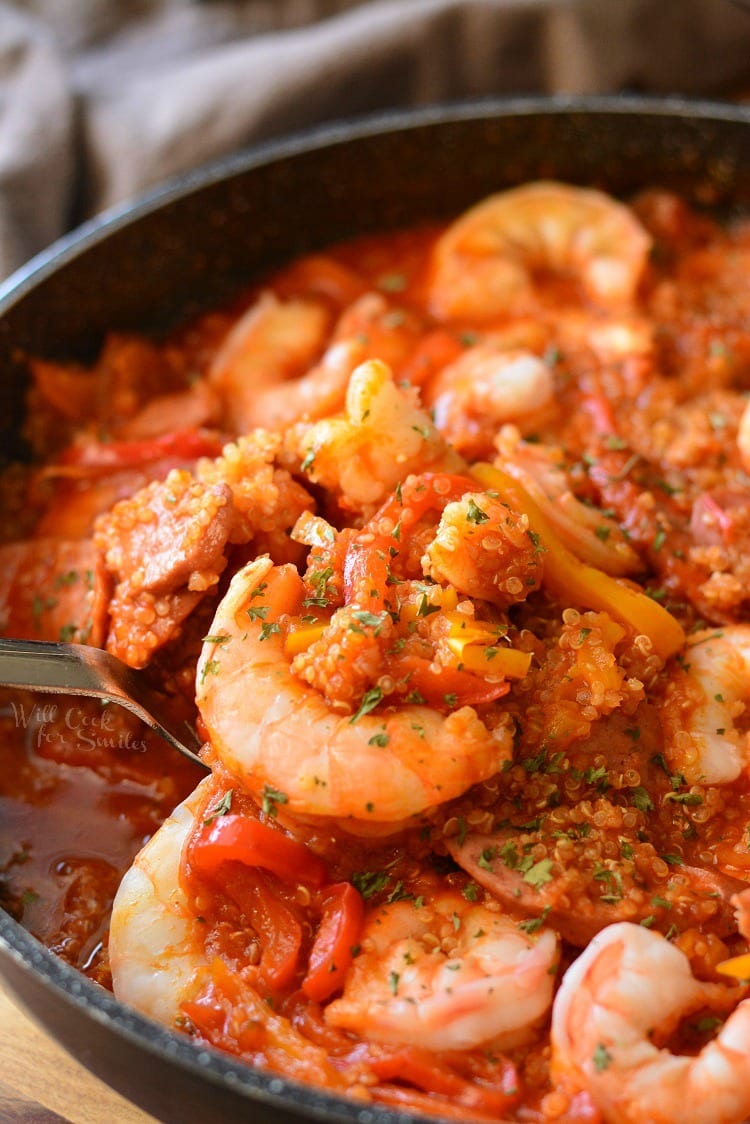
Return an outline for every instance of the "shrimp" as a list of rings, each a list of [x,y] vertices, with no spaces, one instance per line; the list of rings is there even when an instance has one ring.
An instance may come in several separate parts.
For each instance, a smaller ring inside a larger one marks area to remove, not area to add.
[[[371,714],[383,692],[368,692],[357,714],[345,717],[331,709],[320,691],[295,677],[285,650],[280,618],[302,611],[303,584],[293,566],[276,566],[265,556],[239,570],[220,604],[199,662],[197,678],[197,703],[213,747],[226,768],[259,799],[270,787],[285,794],[285,810],[293,814],[352,818],[347,825],[356,830],[362,822],[394,826],[461,793],[475,783],[494,774],[511,755],[512,739],[507,723],[489,730],[471,706],[463,706],[444,716],[426,705],[390,706]],[[367,788],[352,783],[352,777],[367,777]]]
[[[739,721],[743,716],[750,697],[750,626],[736,625],[717,630],[705,630],[692,636],[680,665],[674,667],[666,687],[660,715],[664,736],[664,753],[671,770],[683,775],[689,784],[724,784],[735,780],[750,764],[750,747],[746,730]]]
[[[532,428],[554,402],[554,384],[550,367],[541,358],[525,350],[508,350],[488,342],[471,347],[456,360],[442,369],[430,383],[425,395],[425,403],[432,408],[435,424],[458,451],[467,456],[476,456],[491,448],[498,426],[513,420]]]
[[[503,313],[522,311],[530,305],[534,290],[533,272],[542,269],[579,278],[588,297],[596,304],[616,308],[633,300],[650,251],[651,239],[630,209],[602,193],[551,182],[540,182],[491,196],[462,215],[438,240],[434,249],[429,297],[431,310],[438,319],[468,319],[482,322]]]
[[[123,878],[113,904],[109,940],[109,951],[114,993],[120,999],[160,1022],[172,1025],[183,1002],[194,997],[211,976],[203,944],[205,926],[190,907],[188,896],[180,880],[180,864],[183,847],[195,824],[198,812],[205,802],[207,787],[213,783],[209,776],[175,810],[139,854]]]
[[[325,419],[313,424],[297,426],[288,442],[289,451],[302,461],[312,482],[336,493],[347,508],[361,511],[384,500],[407,474],[432,469],[461,472],[463,461],[447,444],[426,412],[416,405],[411,394],[395,385],[389,366],[378,360],[369,360],[354,370],[346,394],[345,416]]]
[[[253,410],[254,424],[282,429],[300,420],[317,420],[336,413],[343,407],[350,378],[355,369],[374,354],[391,366],[399,366],[413,349],[419,326],[417,318],[395,309],[379,294],[367,293],[343,312],[336,326],[330,343],[319,362],[300,377],[262,388],[256,387]]]
[[[680,1018],[705,1008],[724,1009],[733,993],[723,985],[703,983],[693,978],[688,957],[659,933],[628,922],[620,922],[601,931],[565,974],[553,1006],[551,1038],[553,1075],[579,1089],[586,1089],[609,1124],[672,1124],[740,1124],[750,1111],[750,1000],[739,1003],[716,1037],[695,1056],[676,1055],[652,1042],[655,1029],[673,1030]]]
[[[746,472],[750,472],[750,401],[746,406],[741,416],[739,423],[737,437],[737,446],[741,462],[743,467]]]
[[[547,928],[529,936],[511,917],[486,905],[468,902],[460,892],[447,890],[426,898],[424,905],[414,900],[396,901],[373,910],[365,924],[360,951],[345,978],[343,994],[325,1009],[326,1023],[384,1042],[406,1044],[434,1051],[470,1049],[488,1044],[501,1049],[518,1042],[550,1008],[559,950],[555,934]]]
[[[519,429],[509,425],[503,427],[497,438],[498,462],[505,471],[519,481],[536,502],[568,548],[581,559],[616,577],[638,572],[643,567],[638,554],[632,549],[615,519],[585,504],[574,495],[564,470],[559,466],[565,457],[561,449],[541,444],[523,442]]]
[[[211,1036],[216,1026],[199,1019],[203,1003],[232,1004],[232,1019],[227,1033],[235,1032],[238,1052],[257,1064],[259,1040],[263,1042],[263,1063],[274,1069],[314,1084],[324,1079],[331,1088],[345,1089],[361,1076],[361,1070],[352,1077],[338,1071],[324,1051],[302,1035],[285,1016],[274,1012],[264,993],[261,968],[240,945],[247,938],[249,950],[255,943],[253,930],[246,923],[235,932],[234,955],[226,958],[213,942],[217,925],[205,922],[181,877],[182,855],[216,792],[214,778],[208,776],[165,822],[137,856],[122,881],[113,904],[109,943],[113,988],[116,997],[159,1022],[173,1028],[185,1026],[185,1012],[198,1038],[226,1049],[226,1035]],[[278,948],[279,936],[267,934],[270,949]],[[236,954],[241,966],[233,962]]]
[[[208,381],[221,397],[227,422],[240,434],[256,426],[273,425],[275,417],[273,404],[266,410],[264,394],[286,380],[301,376],[321,354],[326,342],[330,321],[330,314],[321,302],[296,299],[282,302],[270,293],[264,293],[233,327],[214,357],[208,372]],[[283,424],[289,418],[280,418]]]
[[[334,330],[333,341],[358,341],[367,351],[367,357],[378,358],[397,372],[411,357],[422,336],[424,330],[421,318],[415,313],[394,305],[379,293],[367,292],[343,311]],[[337,409],[343,403],[343,395]]]
[[[425,575],[435,580],[450,583],[460,592],[471,597],[490,601],[504,608],[525,599],[540,586],[543,569],[543,555],[530,530],[528,517],[514,512],[500,500],[485,493],[474,493],[446,505],[435,536],[428,546],[422,561]]]
[[[396,367],[403,363],[414,347],[422,327],[417,317],[392,307],[379,293],[365,293],[343,311],[329,339],[330,316],[324,304],[311,298],[281,301],[266,292],[233,328],[214,360],[208,375],[212,385],[221,392],[234,427],[240,433],[257,426],[280,430],[303,419],[316,420],[338,412],[343,405],[349,380],[355,368],[374,354]]]

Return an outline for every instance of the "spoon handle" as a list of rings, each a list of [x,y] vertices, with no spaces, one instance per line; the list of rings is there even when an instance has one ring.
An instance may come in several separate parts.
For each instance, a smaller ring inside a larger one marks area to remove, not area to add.
[[[206,768],[205,764],[197,754],[200,744],[196,734],[187,723],[177,732],[154,715],[160,708],[159,699],[138,672],[104,650],[84,645],[0,638],[0,686],[24,688],[49,693],[87,696],[117,703],[132,712],[185,756]]]

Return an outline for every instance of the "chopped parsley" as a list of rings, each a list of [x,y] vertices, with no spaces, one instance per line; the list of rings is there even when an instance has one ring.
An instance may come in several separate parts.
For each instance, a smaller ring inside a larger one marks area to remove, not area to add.
[[[518,925],[520,929],[528,934],[535,933],[542,928],[550,911],[551,907],[548,905],[543,908],[542,912],[539,916],[521,921]]]
[[[203,637],[203,642],[222,645],[231,640],[230,634],[224,633],[218,634],[210,634]]]
[[[552,859],[545,858],[531,865],[524,873],[524,880],[530,885],[538,889],[545,884],[552,881],[553,877],[551,872],[552,864]]]
[[[406,278],[402,273],[395,272],[384,275],[378,280],[378,286],[382,291],[392,293],[404,292],[407,284]]]
[[[673,792],[665,794],[664,802],[672,802],[687,806],[697,806],[703,804],[703,798],[700,794],[691,792],[683,793]]]
[[[468,501],[466,519],[469,523],[480,524],[489,521],[489,515],[480,508],[470,496]]]
[[[201,672],[201,683],[204,682],[208,675],[217,675],[220,667],[218,660],[207,660],[203,666]]]
[[[56,575],[54,582],[54,587],[57,589],[74,584],[79,578],[79,573],[75,570],[68,570],[67,572]]]
[[[285,793],[266,784],[263,791],[262,798],[262,809],[265,814],[274,817],[278,814],[278,810],[277,805],[288,803],[288,797]]]
[[[541,543],[541,536],[536,532],[530,529],[527,529],[526,533],[534,548],[534,554],[545,553],[546,549]]]
[[[604,444],[605,448],[612,451],[621,451],[627,448],[627,442],[622,438],[615,434],[610,434],[605,437]]]
[[[372,628],[375,636],[379,635],[386,618],[386,614],[377,614],[363,610],[359,610],[352,613],[354,618],[358,623],[367,628]]]
[[[305,607],[315,606],[324,608],[328,605],[327,588],[328,582],[333,576],[333,570],[330,566],[318,571],[312,571],[306,578],[307,583],[312,587],[313,592],[313,596],[304,599],[302,603]]]
[[[251,621],[265,621],[267,615],[269,610],[269,606],[263,606],[251,607],[246,610],[247,615]]]
[[[382,689],[378,687],[374,687],[367,691],[364,695],[358,709],[349,720],[350,724],[356,723],[359,719],[370,712],[382,701],[383,695]]]
[[[654,809],[654,805],[646,789],[642,785],[630,790],[629,797],[631,804],[640,811],[644,813],[650,812]]]
[[[207,815],[203,820],[203,825],[208,826],[213,823],[216,819],[229,813],[231,809],[233,797],[233,789],[229,789],[223,795],[219,801],[209,810]]]
[[[597,1074],[606,1070],[612,1062],[613,1058],[611,1054],[607,1049],[604,1044],[599,1043],[596,1047],[592,1056],[592,1061]]]
[[[364,871],[360,872],[355,872],[352,876],[352,883],[359,892],[363,899],[367,900],[382,891],[388,884],[390,880],[389,874],[384,871]]]

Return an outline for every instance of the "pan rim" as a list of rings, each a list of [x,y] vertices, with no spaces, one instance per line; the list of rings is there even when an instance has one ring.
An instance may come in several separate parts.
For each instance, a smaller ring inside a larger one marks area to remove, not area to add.
[[[361,139],[427,126],[500,117],[520,117],[543,113],[554,116],[575,114],[642,115],[653,117],[676,117],[733,123],[750,123],[750,109],[726,102],[673,95],[663,97],[615,94],[603,95],[538,95],[482,98],[404,109],[395,109],[353,118],[344,118],[253,145],[174,176],[139,195],[116,204],[74,228],[37,253],[0,283],[0,318],[46,277],[118,230],[215,183],[274,162]]]

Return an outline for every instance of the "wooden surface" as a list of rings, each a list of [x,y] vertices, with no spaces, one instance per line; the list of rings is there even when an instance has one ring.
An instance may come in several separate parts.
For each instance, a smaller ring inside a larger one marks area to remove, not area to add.
[[[4,1124],[155,1124],[154,1118],[136,1108],[83,1068],[19,1009],[0,984],[0,1121]]]

